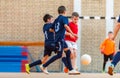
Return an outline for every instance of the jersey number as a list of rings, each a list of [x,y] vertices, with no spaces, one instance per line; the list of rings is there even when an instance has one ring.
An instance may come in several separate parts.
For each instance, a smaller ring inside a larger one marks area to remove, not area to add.
[[[60,24],[59,21],[56,25],[55,23],[55,32],[58,32],[59,30]]]
[[[48,39],[47,31],[45,31],[45,38]]]

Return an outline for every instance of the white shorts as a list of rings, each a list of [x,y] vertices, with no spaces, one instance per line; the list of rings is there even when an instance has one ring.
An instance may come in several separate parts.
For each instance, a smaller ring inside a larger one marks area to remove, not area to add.
[[[75,42],[70,41],[66,41],[66,45],[67,43],[68,48],[72,48],[77,50],[77,43]]]

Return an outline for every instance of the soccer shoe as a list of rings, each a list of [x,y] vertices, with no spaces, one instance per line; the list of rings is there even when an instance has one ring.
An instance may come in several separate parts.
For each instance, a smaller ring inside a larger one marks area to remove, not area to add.
[[[46,74],[49,74],[49,71],[48,73],[47,68],[44,68],[43,65],[40,65],[40,69]]]
[[[71,72],[70,70],[68,74],[71,75],[80,75],[80,72],[79,72],[75,70],[71,70]]]
[[[115,74],[114,73],[113,69],[114,71],[114,66],[112,65],[110,66],[109,66],[108,70],[108,74],[111,75]]]
[[[66,67],[64,67],[64,73],[68,73],[69,71],[70,70]]]
[[[25,64],[25,67],[26,73],[30,74],[30,68],[29,64]]]

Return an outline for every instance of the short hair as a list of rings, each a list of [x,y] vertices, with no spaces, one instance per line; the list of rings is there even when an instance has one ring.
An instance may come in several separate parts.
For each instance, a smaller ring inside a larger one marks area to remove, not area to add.
[[[72,14],[72,18],[74,15],[75,17],[79,17],[79,14],[77,12],[73,12]]]
[[[114,32],[110,31],[109,30],[108,34],[112,34]]]
[[[45,14],[43,18],[43,21],[46,22],[48,21],[46,20],[53,18],[53,16],[49,14]]]
[[[65,12],[66,10],[65,6],[59,6],[58,9],[58,13],[60,14]]]

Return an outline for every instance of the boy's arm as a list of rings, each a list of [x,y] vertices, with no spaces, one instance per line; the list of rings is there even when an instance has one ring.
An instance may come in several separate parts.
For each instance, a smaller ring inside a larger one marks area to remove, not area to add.
[[[50,32],[54,32],[54,29],[50,28],[49,31]]]
[[[68,31],[70,33],[72,33],[70,34],[78,38],[78,36],[72,32],[73,31],[69,28],[68,23],[69,25],[68,18],[66,16],[63,20],[64,26],[67,32]]]
[[[66,31],[65,34],[66,36],[70,36],[70,33]]]
[[[116,26],[115,26],[113,39],[114,40],[116,36],[117,35],[120,28],[120,15],[118,21],[118,22]]]
[[[115,27],[114,32],[113,41],[115,39],[118,32],[120,28],[120,23],[118,23]]]
[[[100,48],[101,53],[104,53],[105,44],[106,40],[105,40],[101,43]]]
[[[70,34],[78,38],[78,36],[72,32],[72,31],[66,23],[64,26],[66,30],[70,33],[72,33]]]
[[[49,31],[50,32],[55,32],[54,29],[54,23],[50,26]]]
[[[70,36],[69,37],[74,39],[75,37],[70,33],[66,31],[65,34],[66,36]]]

